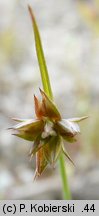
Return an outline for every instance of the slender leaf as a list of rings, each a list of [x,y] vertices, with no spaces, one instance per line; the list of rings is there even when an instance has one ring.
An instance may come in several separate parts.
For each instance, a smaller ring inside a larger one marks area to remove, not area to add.
[[[39,66],[42,79],[43,86],[44,90],[51,99],[53,98],[51,87],[49,78],[48,73],[47,67],[44,54],[43,50],[40,36],[37,24],[32,10],[30,6],[28,6],[28,8],[32,21],[33,28],[34,32],[35,42],[37,55]]]

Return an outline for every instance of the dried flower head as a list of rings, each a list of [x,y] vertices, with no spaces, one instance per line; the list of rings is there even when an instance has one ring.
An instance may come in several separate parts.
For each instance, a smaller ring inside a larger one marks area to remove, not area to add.
[[[66,151],[64,147],[64,143],[63,140],[70,142],[75,142],[77,138],[75,138],[78,133],[80,133],[80,129],[78,125],[79,122],[87,118],[87,116],[79,118],[63,119],[62,118],[57,108],[53,102],[49,98],[45,93],[45,92],[40,89],[40,91],[42,98],[42,99],[41,103],[35,95],[34,96],[35,109],[36,119],[17,119],[15,118],[13,119],[19,123],[11,128],[12,129],[14,130],[14,135],[19,137],[33,142],[33,146],[29,156],[33,157],[36,153],[36,176],[42,175],[41,174],[48,164],[54,165],[61,153],[62,151],[68,159],[73,163],[72,159],[70,157]]]

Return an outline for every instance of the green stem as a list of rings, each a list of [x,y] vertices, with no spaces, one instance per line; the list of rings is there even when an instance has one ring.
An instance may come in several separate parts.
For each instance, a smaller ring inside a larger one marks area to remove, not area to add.
[[[69,186],[68,181],[66,170],[65,161],[64,160],[64,156],[62,153],[59,160],[59,163],[60,171],[62,179],[63,191],[63,196],[65,200],[71,200],[71,194]]]
[[[53,99],[53,97],[50,81],[48,72],[46,63],[44,54],[43,50],[40,36],[37,24],[35,18],[35,17],[32,10],[30,6],[28,6],[29,11],[32,21],[34,33],[36,49],[37,56],[40,70],[41,77],[43,88],[46,93],[50,98],[51,99]],[[64,156],[63,158],[63,154],[62,153],[59,160],[60,162],[60,171],[62,179],[63,189],[64,199],[65,199],[69,200],[71,197],[68,183],[66,170]]]

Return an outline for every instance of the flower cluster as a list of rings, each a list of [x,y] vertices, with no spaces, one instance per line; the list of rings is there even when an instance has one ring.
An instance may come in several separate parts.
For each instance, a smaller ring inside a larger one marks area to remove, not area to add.
[[[70,157],[66,151],[64,147],[64,140],[70,142],[75,142],[76,140],[75,136],[79,133],[80,133],[80,129],[78,125],[78,122],[87,118],[87,116],[79,118],[63,119],[62,118],[57,108],[53,102],[53,101],[49,99],[45,92],[40,89],[40,91],[42,98],[42,99],[41,103],[35,95],[34,96],[35,109],[36,119],[17,119],[15,118],[13,119],[19,123],[11,128],[12,129],[14,130],[14,135],[15,135],[26,140],[32,141],[33,142],[33,146],[30,155],[32,158],[36,153],[36,176],[40,176],[43,171],[49,163],[53,166],[59,157],[62,152],[63,152],[68,159],[72,162],[71,158]]]

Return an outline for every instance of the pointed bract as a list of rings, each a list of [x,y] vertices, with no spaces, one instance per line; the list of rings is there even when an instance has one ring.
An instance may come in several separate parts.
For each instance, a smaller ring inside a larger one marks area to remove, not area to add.
[[[13,120],[17,122],[24,122],[28,120],[28,119],[21,119],[17,118],[19,119],[15,118],[10,118]],[[30,120],[32,121],[32,119],[29,119]]]
[[[30,153],[29,155],[32,157],[36,154],[37,150],[38,151],[47,144],[49,138],[43,139],[45,140],[41,139],[41,135],[37,137],[34,142]]]
[[[88,118],[88,116],[83,116],[85,117],[80,117],[68,119],[66,119],[72,122],[76,122],[79,123],[79,122]]]
[[[45,111],[44,115],[52,120],[59,121],[61,120],[61,116],[58,110],[55,105],[52,101],[53,100],[50,100],[46,94],[45,93],[45,92],[40,89],[40,90],[42,97],[42,104],[44,105]]]
[[[38,99],[34,94],[34,99],[35,109],[35,113],[38,119],[42,119],[44,116],[44,111],[45,111],[43,106],[41,102],[40,103]]]
[[[22,131],[13,131],[15,132],[11,135],[13,135],[26,140],[29,141],[34,141],[37,136],[36,134],[29,133]]]
[[[37,177],[40,176],[46,167],[48,163],[44,155],[44,150],[45,149],[41,148],[40,149],[36,154],[36,175]]]
[[[44,153],[45,157],[48,162],[48,163],[53,164],[55,163],[59,156],[61,152],[61,137],[59,136],[53,136],[55,137],[51,137],[47,145],[44,146]]]
[[[42,132],[44,127],[44,123],[43,121],[35,120],[31,119],[33,120],[28,120],[24,122],[22,122],[16,125],[11,128],[12,129],[15,131],[14,135],[19,137],[30,141],[34,141],[37,136]]]
[[[62,150],[64,154],[69,160],[70,162],[71,160],[71,163],[75,166],[74,162],[73,161],[69,155],[66,151],[63,145],[62,146]]]

